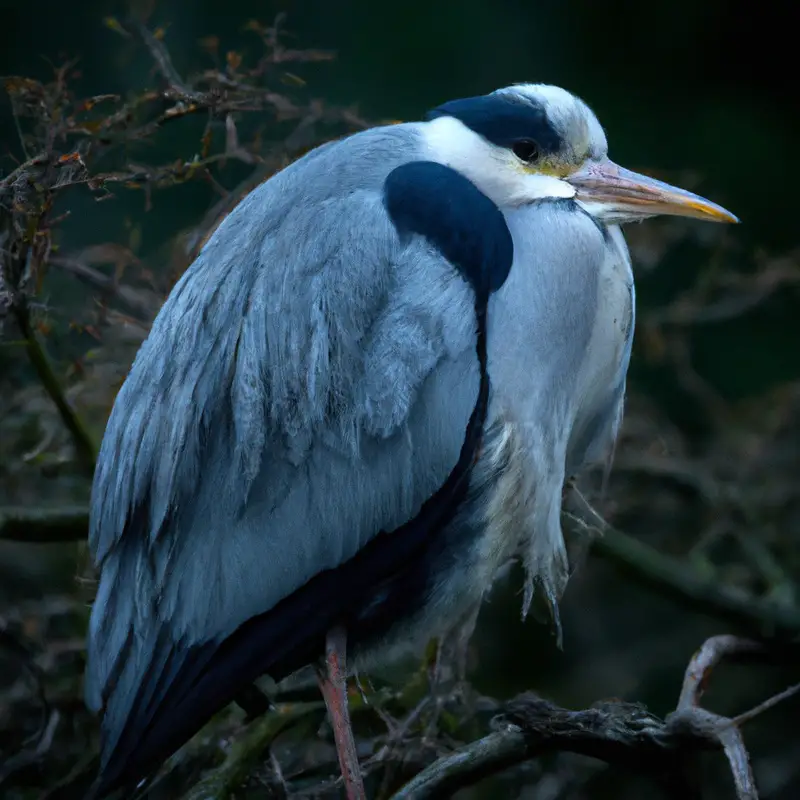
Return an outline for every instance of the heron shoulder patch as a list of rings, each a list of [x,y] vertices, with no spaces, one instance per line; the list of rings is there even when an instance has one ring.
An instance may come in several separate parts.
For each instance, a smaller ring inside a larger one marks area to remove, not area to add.
[[[428,161],[413,161],[395,168],[387,177],[384,187],[384,202],[391,220],[401,235],[417,234],[426,238],[469,281],[479,298],[484,301],[504,283],[510,271],[513,257],[513,241],[504,217],[499,208],[468,179],[455,170],[440,163]]]

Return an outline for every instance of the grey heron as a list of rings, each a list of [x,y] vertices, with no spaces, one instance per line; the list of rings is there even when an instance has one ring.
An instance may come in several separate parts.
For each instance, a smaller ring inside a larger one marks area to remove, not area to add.
[[[559,518],[564,481],[607,456],[620,427],[634,324],[634,285],[630,259],[619,225],[664,213],[735,223],[730,212],[694,194],[624,169],[608,159],[607,137],[585,102],[555,86],[524,84],[442,104],[421,121],[373,128],[318,147],[256,188],[226,217],[167,298],[115,401],[102,444],[92,491],[90,542],[100,577],[88,635],[87,704],[103,715],[99,794],[137,781],[183,744],[244,687],[266,673],[276,680],[316,664],[332,723],[349,796],[364,796],[348,721],[345,682],[350,669],[423,641],[480,604],[500,565],[518,556],[526,568],[523,614],[538,585],[555,608],[569,571]]]

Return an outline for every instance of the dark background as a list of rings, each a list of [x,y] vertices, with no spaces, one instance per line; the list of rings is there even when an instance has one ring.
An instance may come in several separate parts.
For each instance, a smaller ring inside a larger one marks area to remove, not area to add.
[[[166,26],[166,41],[178,70],[188,74],[204,62],[198,39],[216,34],[222,51],[248,49],[241,28],[250,17],[268,21],[285,10],[293,46],[336,50],[336,61],[297,68],[309,85],[302,91],[337,105],[354,105],[368,119],[415,119],[441,101],[520,81],[558,83],[586,99],[605,126],[614,160],[696,190],[735,212],[744,224],[732,230],[689,222],[650,222],[630,232],[634,255],[642,255],[638,278],[640,321],[631,374],[631,410],[619,454],[625,464],[643,453],[680,457],[736,491],[757,484],[759,502],[785,483],[789,512],[741,521],[736,545],[715,550],[699,567],[713,568],[718,579],[759,594],[770,590],[758,574],[758,558],[742,542],[741,530],[781,565],[780,596],[793,604],[800,517],[791,487],[800,481],[800,441],[796,398],[800,369],[800,307],[796,280],[747,312],[717,324],[687,325],[680,333],[703,387],[681,375],[674,359],[653,356],[660,347],[643,327],[711,272],[748,276],[778,262],[789,276],[798,274],[798,154],[800,98],[796,78],[796,33],[788,3],[734,4],[720,0],[633,2],[487,0],[376,2],[210,0],[189,3],[160,1],[150,24]],[[739,630],[703,606],[672,599],[592,556],[571,581],[564,603],[564,651],[558,651],[547,629],[533,621],[519,623],[519,576],[512,576],[484,609],[471,652],[472,676],[478,689],[501,698],[531,688],[574,708],[611,695],[644,702],[661,715],[674,707],[684,667],[693,651],[711,634]],[[106,15],[124,13],[125,5],[95,0],[79,3],[1,1],[0,73],[44,78],[62,57],[80,57],[75,93],[125,92],[152,79],[152,62],[101,22]],[[66,252],[102,240],[129,244],[132,221],[138,231],[134,250],[156,270],[166,242],[211,205],[211,191],[195,184],[155,194],[152,210],[144,214],[140,197],[126,196],[101,206],[78,202],[59,242]],[[620,470],[598,507],[620,527],[699,568],[691,555],[722,511],[631,469]],[[0,544],[0,613],[52,593],[73,593],[77,563],[74,548]],[[798,701],[791,701],[746,731],[765,798],[800,798]],[[598,771],[556,760],[552,774],[563,778],[561,791],[548,794],[542,776],[488,790],[488,795],[533,798],[641,797],[651,784],[615,770]],[[797,670],[734,670],[722,674],[708,701],[725,714],[745,708],[796,679]],[[8,470],[1,472],[0,500],[6,504],[45,503],[54,497],[83,500],[86,486],[61,474],[23,483]],[[735,469],[744,456],[775,445],[769,425],[787,397],[796,399],[777,438],[781,455],[743,475]],[[56,315],[53,351],[65,358],[85,344]],[[724,770],[713,758],[708,766],[709,798],[734,797]],[[5,98],[0,156],[20,154]],[[15,392],[31,378],[7,348],[0,367],[15,375]],[[78,304],[83,296],[70,282],[57,283],[60,301]],[[191,157],[194,132],[175,133]],[[586,769],[586,783],[569,783]],[[89,421],[101,433],[103,418]]]

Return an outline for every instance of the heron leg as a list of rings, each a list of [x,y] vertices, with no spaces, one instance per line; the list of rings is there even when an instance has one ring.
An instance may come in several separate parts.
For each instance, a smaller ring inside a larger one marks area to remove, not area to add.
[[[343,627],[335,627],[326,635],[326,649],[324,663],[317,668],[318,681],[331,720],[338,757],[348,800],[366,800],[365,792],[359,764],[357,751],[350,721],[346,684],[346,634]]]

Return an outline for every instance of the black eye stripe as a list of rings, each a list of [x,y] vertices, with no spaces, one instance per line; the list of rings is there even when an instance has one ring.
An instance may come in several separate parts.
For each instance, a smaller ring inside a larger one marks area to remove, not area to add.
[[[452,116],[472,130],[497,146],[511,149],[518,140],[528,139],[536,142],[542,155],[556,154],[563,149],[564,143],[561,136],[549,120],[543,107],[534,101],[524,101],[501,93],[450,101],[428,113],[425,119],[430,120],[443,116]]]

